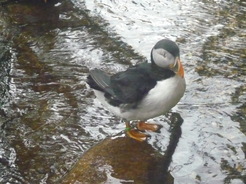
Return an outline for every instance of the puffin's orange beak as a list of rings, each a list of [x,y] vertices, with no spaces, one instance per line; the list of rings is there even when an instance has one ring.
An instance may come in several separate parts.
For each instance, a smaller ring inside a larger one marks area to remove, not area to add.
[[[183,78],[184,78],[184,70],[180,59],[178,59],[178,64],[177,62],[178,66],[178,69],[177,74]]]

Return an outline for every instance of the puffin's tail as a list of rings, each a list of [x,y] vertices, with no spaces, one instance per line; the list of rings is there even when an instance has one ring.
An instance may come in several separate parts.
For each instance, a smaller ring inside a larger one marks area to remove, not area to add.
[[[103,92],[112,93],[112,89],[110,87],[110,76],[104,72],[98,69],[93,69],[95,70],[91,70],[88,77],[87,78],[87,82],[91,88],[95,89],[96,90],[102,91]]]

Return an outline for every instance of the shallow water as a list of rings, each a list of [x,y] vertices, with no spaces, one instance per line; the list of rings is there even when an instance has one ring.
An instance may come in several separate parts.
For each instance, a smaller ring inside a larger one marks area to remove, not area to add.
[[[107,137],[117,134],[124,129],[124,125],[119,119],[108,112],[95,100],[92,91],[86,86],[85,81],[89,68],[100,68],[113,73],[124,70],[128,66],[149,58],[150,51],[155,42],[164,37],[170,38],[177,41],[181,50],[181,56],[185,69],[185,76],[187,83],[187,91],[181,101],[172,111],[178,112],[184,120],[182,127],[182,136],[173,157],[170,169],[176,184],[191,183],[245,183],[246,170],[245,153],[246,149],[245,104],[246,95],[245,78],[246,71],[245,28],[246,24],[245,20],[246,4],[242,1],[199,1],[195,0],[179,1],[110,1],[90,1],[70,0],[44,4],[35,2],[7,3],[0,7],[0,27],[1,31],[0,40],[1,58],[0,63],[1,69],[0,132],[0,183],[51,183],[61,178],[72,166],[86,150]],[[163,154],[168,144],[168,133],[169,121],[168,117],[163,116],[151,120],[165,125],[160,134],[153,134],[150,143],[153,147]]]

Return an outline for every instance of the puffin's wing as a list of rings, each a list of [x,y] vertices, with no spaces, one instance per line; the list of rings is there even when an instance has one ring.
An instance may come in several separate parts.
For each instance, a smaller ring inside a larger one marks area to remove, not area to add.
[[[121,104],[121,103],[126,104],[137,104],[149,91],[151,89],[156,85],[157,81],[151,77],[150,76],[147,70],[141,67],[135,66],[136,67],[132,67],[127,70],[123,72],[118,73],[112,76],[110,82],[110,87],[114,92],[114,98],[111,98],[111,100],[112,104],[116,103]],[[110,100],[110,95],[109,98]]]

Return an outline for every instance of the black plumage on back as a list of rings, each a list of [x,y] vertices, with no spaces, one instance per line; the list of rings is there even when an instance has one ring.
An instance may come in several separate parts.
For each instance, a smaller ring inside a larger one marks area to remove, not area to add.
[[[175,73],[168,69],[161,68],[149,63],[143,63],[129,68],[125,71],[117,73],[117,74],[110,76],[104,72],[100,70],[96,69],[91,71],[87,81],[91,88],[104,92],[107,100],[110,104],[114,106],[118,106],[122,104],[131,104],[135,107],[151,89],[156,85],[157,81],[166,79],[175,75]]]

